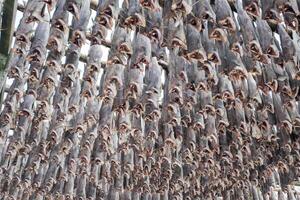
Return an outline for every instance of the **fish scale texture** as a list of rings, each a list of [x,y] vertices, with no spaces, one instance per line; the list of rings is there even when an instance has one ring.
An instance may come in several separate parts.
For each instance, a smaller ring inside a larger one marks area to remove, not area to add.
[[[127,0],[120,5],[119,0],[99,0],[92,28],[88,27],[91,16],[91,0],[28,0],[21,20],[15,32],[15,41],[8,65],[8,78],[13,79],[0,112],[0,199],[31,200],[86,200],[166,200],[170,199],[201,200],[211,200],[221,198],[225,200],[261,200],[265,199],[280,200],[300,200],[300,195],[293,186],[300,178],[300,71],[299,0]],[[82,59],[81,51],[86,44],[90,44],[88,55],[85,59],[84,71],[80,73],[79,64]],[[109,48],[108,58],[103,60],[104,54],[103,45]],[[70,16],[73,23],[67,23]]]

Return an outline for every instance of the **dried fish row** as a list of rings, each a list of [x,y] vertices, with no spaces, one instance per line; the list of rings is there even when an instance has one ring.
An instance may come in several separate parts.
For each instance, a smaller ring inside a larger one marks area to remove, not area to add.
[[[21,100],[23,95],[25,83],[27,81],[23,78],[26,77],[27,69],[28,64],[26,60],[26,57],[29,52],[29,50],[31,43],[30,39],[31,39],[33,27],[34,24],[28,21],[28,17],[32,14],[33,10],[32,7],[35,1],[29,1],[25,9],[24,14],[17,29],[14,34],[16,38],[13,48],[12,55],[9,59],[8,64],[8,77],[14,79],[12,84],[10,88],[10,91],[5,100],[5,105],[3,111],[1,115],[7,126],[10,123],[10,128],[5,130],[4,126],[8,128],[9,127],[4,125],[2,133],[3,138],[5,141],[9,130],[10,129],[15,127],[13,120],[17,115],[20,100]]]
[[[8,99],[11,98],[13,99],[16,94],[20,100],[23,99],[23,102],[20,102],[20,106],[16,107],[16,105],[13,106],[17,108],[15,118],[16,120],[14,129],[16,133],[11,136],[4,134],[6,138],[5,140],[10,141],[10,144],[7,144],[5,151],[2,151],[2,167],[8,169],[3,171],[3,174],[8,182],[16,180],[20,181],[20,176],[23,172],[24,166],[22,163],[27,156],[21,152],[27,151],[25,145],[27,132],[29,131],[32,123],[34,104],[37,94],[35,90],[27,89],[27,91],[22,91],[27,80],[28,68],[27,59],[29,61],[37,66],[42,66],[46,55],[46,43],[48,39],[49,30],[49,26],[48,22],[40,22],[37,28],[29,51],[31,33],[33,26],[31,19],[37,19],[39,11],[32,9],[34,1],[29,1],[25,13],[29,13],[23,17],[16,32],[15,52],[21,56],[14,57],[20,60],[16,62],[20,64],[9,66],[11,69],[9,76],[15,79],[13,86],[10,91],[14,91],[13,97],[8,95]],[[18,192],[12,192],[13,185],[9,185],[9,195],[17,197]],[[40,10],[43,14],[49,21],[49,13]],[[12,101],[11,103],[16,103],[16,101]],[[12,164],[11,162],[15,160]]]

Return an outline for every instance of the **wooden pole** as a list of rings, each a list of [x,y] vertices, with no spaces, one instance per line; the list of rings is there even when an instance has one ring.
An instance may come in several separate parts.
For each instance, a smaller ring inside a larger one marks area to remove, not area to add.
[[[3,7],[2,24],[1,36],[0,41],[1,46],[0,51],[0,53],[7,56],[9,52],[11,46],[11,42],[13,37],[14,27],[16,14],[17,8],[17,1],[15,0],[5,0]],[[2,68],[4,66],[3,64]]]
[[[14,30],[15,21],[17,8],[17,0],[4,0],[2,8],[3,8],[1,25],[0,50],[0,89],[1,93],[0,102],[1,104],[2,102],[4,91],[4,87],[6,80],[7,71],[5,70],[6,66],[9,61],[9,56]]]

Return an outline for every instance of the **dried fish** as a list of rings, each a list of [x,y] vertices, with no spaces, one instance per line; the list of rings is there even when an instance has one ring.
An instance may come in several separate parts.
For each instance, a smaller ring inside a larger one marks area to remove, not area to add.
[[[66,0],[65,5],[65,9],[71,13],[78,19],[79,19],[80,12],[82,5],[84,1],[82,0]]]
[[[268,1],[254,0],[174,0],[170,1],[152,0],[125,0],[121,6],[118,0],[99,0],[97,6],[92,0],[29,0],[16,30],[12,54],[8,62],[7,76],[13,83],[7,88],[0,115],[0,199],[156,199],[298,199],[292,184],[300,177],[299,153],[300,113],[299,88],[300,79],[299,58],[299,0],[272,0]],[[73,16],[71,25],[69,21],[69,11]]]
[[[228,1],[224,0],[216,0],[215,5],[216,20],[218,24],[227,29],[234,32],[236,29],[236,27],[231,9],[229,4]]]
[[[145,27],[146,24],[144,15],[142,13],[142,7],[138,0],[127,0],[129,1],[124,1],[122,7],[123,8],[120,13],[120,16],[122,16],[121,24],[124,26],[129,28],[132,29],[135,27]]]
[[[78,18],[74,20],[73,21],[72,26],[73,30],[72,32],[71,41],[72,43],[80,48],[84,45],[86,39],[86,35],[85,34],[89,20],[90,16],[90,0],[86,0],[81,2],[80,12],[78,14]],[[73,4],[71,3],[71,5],[75,5]],[[76,17],[76,14],[75,15]]]

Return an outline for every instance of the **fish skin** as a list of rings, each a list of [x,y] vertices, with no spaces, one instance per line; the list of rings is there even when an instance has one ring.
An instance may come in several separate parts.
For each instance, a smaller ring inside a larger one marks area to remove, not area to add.
[[[64,9],[65,11],[69,11],[71,13],[75,16],[75,18],[79,19],[80,11],[84,1],[82,0],[66,0],[65,4],[64,5]]]
[[[47,5],[45,2],[37,0],[34,4],[30,4],[30,7],[28,7],[28,12],[30,13],[25,22],[27,23],[38,22],[49,22],[50,20],[49,15],[49,11],[46,9]]]
[[[245,29],[242,29],[242,35],[247,48],[250,53],[251,51],[251,55],[254,57],[260,56],[262,52],[262,51],[257,39],[253,24],[252,25],[251,19],[246,12],[241,6],[237,6],[238,16],[238,22],[239,20],[240,24],[244,24],[244,27],[249,31],[245,31]]]
[[[259,0],[252,1],[250,0],[243,0],[243,6],[245,10],[246,10],[248,14],[253,16],[255,17],[259,17],[261,13],[260,12],[259,8],[261,5],[261,1]]]
[[[217,23],[221,26],[222,26],[227,29],[231,31],[235,31],[236,30],[236,26],[234,22],[233,15],[229,4],[228,1],[222,0],[216,0],[214,10],[215,8],[216,19]]]
[[[273,55],[278,58],[279,54],[278,50],[274,42],[274,37],[273,39],[272,31],[267,22],[268,21],[262,20],[258,20],[257,23],[257,31],[259,36],[259,40],[263,51],[264,53],[269,55]],[[272,54],[269,53],[273,52],[272,53]],[[270,51],[272,52],[269,52]]]
[[[67,46],[67,42],[68,38],[67,39],[69,32],[69,28],[64,20],[58,19],[53,24],[50,30],[50,36],[48,40],[47,46],[46,46],[50,51],[54,52],[59,55],[64,55],[65,51],[65,47]]]
[[[145,18],[142,12],[143,12],[143,9],[140,3],[139,4],[139,0],[128,0],[123,2],[122,9],[120,12],[120,15],[124,17],[120,20],[121,25],[128,28],[133,30],[134,29],[138,27],[145,27],[146,23]]]
[[[266,2],[265,1],[261,1],[262,11],[262,18],[267,20],[268,21],[272,23],[277,24],[280,22],[280,18],[278,8],[274,5],[276,5],[276,1],[272,1],[274,0]]]
[[[187,58],[191,60],[194,59],[199,60],[197,61],[203,62],[207,59],[206,56],[206,54],[202,45],[201,36],[201,35],[192,25],[188,24],[186,28],[187,47],[188,52],[187,54]]]
[[[130,40],[130,36],[129,31],[124,28],[117,26],[116,28],[116,32],[113,36],[112,40],[111,51],[109,52],[108,59],[108,63],[117,63],[121,64],[126,65],[129,58],[132,55],[133,51],[133,46],[131,41]]]
[[[212,7],[209,1],[207,0],[203,0],[205,1],[194,1],[193,3],[193,7],[192,12],[196,17],[200,19],[207,20],[215,22],[216,20],[216,16],[215,12]]]
[[[284,59],[286,62],[293,59],[292,56],[293,56],[295,52],[295,48],[293,44],[292,40],[288,34],[283,26],[279,25],[278,28],[278,33],[280,36],[281,43],[283,44],[282,47],[282,51],[284,55]]]

